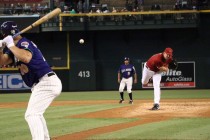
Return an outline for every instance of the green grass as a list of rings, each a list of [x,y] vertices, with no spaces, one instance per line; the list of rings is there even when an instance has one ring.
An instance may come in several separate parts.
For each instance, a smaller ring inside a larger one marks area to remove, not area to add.
[[[46,112],[45,117],[47,121],[47,123],[51,136],[57,136],[86,130],[104,126],[126,122],[129,122],[135,120],[135,118],[127,119],[119,118],[115,119],[99,118],[88,119],[82,118],[69,118],[69,116],[79,114],[104,110],[115,108],[121,106],[117,104],[118,105],[97,105],[75,106],[71,106],[53,107],[49,107],[47,111]],[[0,135],[2,140],[27,140],[31,139],[30,133],[28,129],[28,126],[24,119],[24,117],[25,109],[22,109],[17,108],[13,109],[0,109],[0,115],[1,113],[0,120],[1,118],[0,125]]]
[[[54,107],[50,107],[46,116],[46,120],[48,120],[48,124],[49,130],[52,135],[50,136],[56,136],[72,133],[83,131],[90,129],[115,124],[127,122],[130,122],[136,120],[135,118],[126,119],[120,118],[114,118],[110,119],[106,118],[87,118],[89,119],[83,118],[70,118],[69,116],[73,115],[80,114],[97,111],[110,109],[115,108],[120,106],[118,105],[86,105],[84,106],[76,106]]]
[[[63,92],[56,100],[64,101],[75,100],[114,100],[119,99],[119,92],[117,91],[89,91],[87,92]],[[178,90],[162,90],[162,96],[161,94],[162,99],[185,99],[192,98],[190,99],[210,98],[210,90],[190,90],[188,89],[184,90],[180,90],[176,89]],[[29,97],[30,97],[30,93],[17,93],[11,94],[0,94],[0,102],[24,102],[28,101]],[[153,99],[153,90],[135,90],[137,91],[133,91],[133,93],[134,99]],[[127,93],[125,91],[125,98],[127,97]]]
[[[92,139],[102,140],[103,139],[114,139],[123,140],[134,139],[132,140],[141,139],[155,139],[159,140],[166,139],[191,139],[202,140],[210,140],[210,118],[176,118],[176,119],[160,122],[148,124],[141,125],[102,135],[98,135],[91,138]],[[122,107],[121,105],[117,104],[100,104],[90,105],[76,105],[54,106],[50,106],[47,110],[45,114],[50,134],[52,137],[62,135],[83,131],[91,129],[110,125],[134,121],[137,119],[135,118],[108,118],[69,118],[69,116],[79,114]],[[24,119],[24,115],[26,108],[0,108],[0,139],[5,140],[27,140],[31,139],[31,137],[28,126]],[[60,101],[76,101],[99,100],[114,100],[118,101],[119,97],[118,91],[91,91],[87,92],[69,92],[71,93],[64,92],[55,100]],[[190,90],[162,90],[162,99],[206,99],[206,98],[210,99],[210,90]],[[28,102],[31,93],[17,93],[15,94],[0,94],[0,103],[23,102]],[[133,91],[134,95],[134,100],[148,99],[152,101],[153,99],[153,90],[137,90]],[[125,94],[125,98],[129,98],[126,92]]]
[[[210,138],[210,132],[209,134],[210,126],[210,118],[178,118],[170,120],[167,121],[154,123],[150,124],[146,124],[126,129],[121,130],[119,131],[101,135],[96,136],[89,138],[93,140],[106,139],[111,139],[109,140],[116,139],[121,139],[125,140],[126,139],[133,140],[137,139],[146,140],[178,140],[176,139],[185,140],[209,140]]]
[[[71,92],[71,96],[67,93],[63,93],[57,100],[78,100],[79,97],[79,100],[114,100],[119,99],[119,92],[117,91],[103,91],[99,92],[95,91],[92,91],[88,92]],[[174,98],[181,99],[186,99],[190,98],[194,99],[199,98],[210,98],[210,90],[190,90],[186,89],[188,90],[162,90],[162,95],[160,96],[164,99],[176,99]],[[137,91],[133,91],[134,100],[135,99],[153,99],[153,90],[135,90]],[[127,93],[125,91],[125,98],[127,97]]]

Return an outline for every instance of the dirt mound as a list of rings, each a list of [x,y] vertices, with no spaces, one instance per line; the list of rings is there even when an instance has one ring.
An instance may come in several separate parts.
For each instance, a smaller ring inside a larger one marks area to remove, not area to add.
[[[79,115],[69,116],[71,118],[121,118],[141,118],[137,120],[137,121],[119,124],[116,124],[108,126],[97,128],[89,130],[71,134],[54,138],[54,140],[62,140],[73,139],[82,140],[93,135],[101,134],[115,131],[143,124],[164,121],[168,119],[179,117],[210,117],[210,100],[208,99],[203,99],[183,100],[179,99],[181,100],[162,100],[161,105],[161,109],[157,111],[151,111],[152,104],[147,101],[148,100],[135,101],[134,105],[120,107],[120,108],[111,109],[100,111],[82,114]],[[102,101],[100,102],[107,103],[107,100],[106,102]],[[111,104],[114,101],[110,101]],[[91,103],[90,101],[87,103]],[[93,103],[95,104],[95,100]],[[84,103],[86,102],[82,102],[82,104]]]
[[[161,100],[160,110],[156,111],[151,111],[150,109],[153,104],[150,100],[136,100],[133,105],[127,105],[129,106],[122,105],[122,107],[111,109],[83,114],[71,116],[67,116],[70,118],[140,118],[136,120],[136,121],[112,125],[93,129],[89,130],[66,135],[53,138],[53,140],[68,140],[72,139],[81,140],[94,135],[106,133],[115,131],[143,124],[164,121],[168,119],[179,117],[210,117],[210,99],[180,99],[174,100]],[[100,101],[54,101],[51,106],[85,105],[104,104],[116,104],[118,101],[102,100]],[[0,108],[12,108],[23,107],[23,108],[27,107],[27,103],[23,102],[19,102],[17,103],[1,103]]]

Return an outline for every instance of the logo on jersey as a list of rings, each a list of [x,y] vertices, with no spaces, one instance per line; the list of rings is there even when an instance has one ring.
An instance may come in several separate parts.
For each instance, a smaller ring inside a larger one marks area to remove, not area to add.
[[[28,42],[22,42],[21,45],[22,46],[26,48],[28,48],[29,44]]]

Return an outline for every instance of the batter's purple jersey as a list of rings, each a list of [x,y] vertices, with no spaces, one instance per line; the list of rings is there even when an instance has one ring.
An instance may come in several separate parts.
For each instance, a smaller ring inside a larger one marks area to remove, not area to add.
[[[136,72],[135,67],[131,64],[127,64],[129,65],[122,64],[124,65],[121,65],[118,71],[119,72],[122,74],[122,77],[127,79],[128,78],[133,76]]]
[[[19,68],[19,71],[24,81],[27,86],[32,87],[34,83],[38,83],[40,78],[44,76],[46,74],[52,71],[52,70],[44,58],[41,52],[33,42],[23,37],[24,38],[20,39],[16,45],[18,48],[27,50],[31,52],[32,54],[32,58],[29,63],[24,63],[16,59],[12,53],[9,49],[5,52],[13,58],[15,62],[18,67],[21,65],[25,65],[28,70],[28,72],[27,73],[23,73]]]

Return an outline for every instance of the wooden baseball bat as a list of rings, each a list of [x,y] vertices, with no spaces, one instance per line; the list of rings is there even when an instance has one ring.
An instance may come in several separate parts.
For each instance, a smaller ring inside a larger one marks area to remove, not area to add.
[[[36,21],[29,26],[19,32],[13,36],[13,38],[21,34],[26,32],[35,27],[45,22],[61,13],[61,9],[59,8],[57,8],[55,9],[46,15]]]

